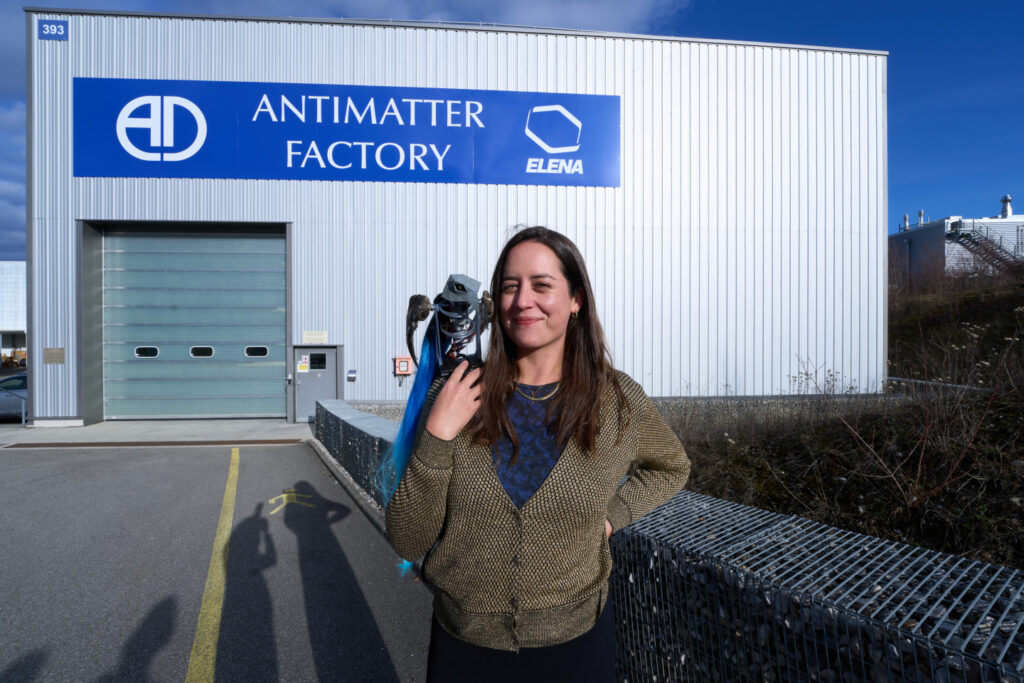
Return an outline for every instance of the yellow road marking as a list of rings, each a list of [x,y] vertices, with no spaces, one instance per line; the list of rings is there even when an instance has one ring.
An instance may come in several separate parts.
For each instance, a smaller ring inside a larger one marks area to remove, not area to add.
[[[227,547],[232,527],[237,485],[239,458],[239,448],[232,448],[230,466],[200,611],[185,683],[206,683],[214,681],[216,658],[224,594],[226,573]]]
[[[281,501],[279,506],[272,510],[270,513],[272,515],[284,508],[287,504],[292,503],[307,507],[315,507],[315,505],[298,500],[298,498],[313,498],[313,495],[301,494],[296,493],[294,489],[286,489],[284,494],[271,498],[268,502],[272,504]]]

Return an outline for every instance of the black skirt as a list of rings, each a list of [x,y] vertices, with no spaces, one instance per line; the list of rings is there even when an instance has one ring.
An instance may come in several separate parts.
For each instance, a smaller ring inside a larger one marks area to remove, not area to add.
[[[577,680],[592,683],[612,683],[615,677],[613,608],[607,603],[598,621],[591,630],[567,642],[547,647],[521,648],[518,653],[479,646],[461,640],[448,633],[438,622],[435,615],[432,620],[426,679],[429,683],[464,683],[476,681],[516,683]]]

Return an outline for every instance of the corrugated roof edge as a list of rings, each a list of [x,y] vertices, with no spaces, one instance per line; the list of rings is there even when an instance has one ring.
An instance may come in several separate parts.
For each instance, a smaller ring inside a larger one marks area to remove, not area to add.
[[[889,51],[820,46],[696,38],[656,35],[608,32],[589,30],[581,30],[460,22],[430,22],[409,20],[403,21],[388,20],[272,17],[162,13],[138,11],[123,11],[29,7],[23,7],[25,13],[44,14],[143,17],[183,19],[293,23],[309,23],[445,30],[468,30],[510,32],[593,37],[615,39],[634,39],[668,41],[810,50],[888,56]]]

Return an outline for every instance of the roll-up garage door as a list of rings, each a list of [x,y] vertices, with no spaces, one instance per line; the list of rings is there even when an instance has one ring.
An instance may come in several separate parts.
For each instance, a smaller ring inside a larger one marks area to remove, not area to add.
[[[103,239],[103,349],[105,418],[212,417],[284,416],[286,412],[285,375],[286,302],[285,241],[280,231],[253,234],[107,229]]]

